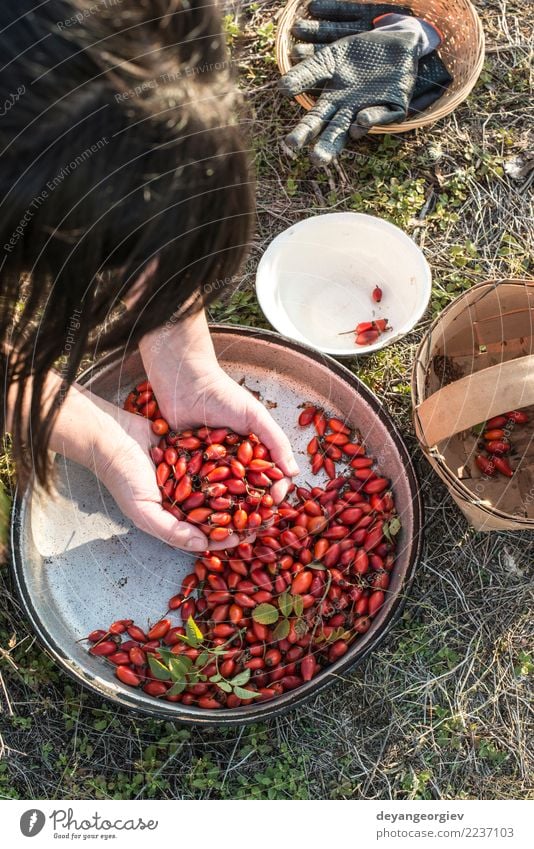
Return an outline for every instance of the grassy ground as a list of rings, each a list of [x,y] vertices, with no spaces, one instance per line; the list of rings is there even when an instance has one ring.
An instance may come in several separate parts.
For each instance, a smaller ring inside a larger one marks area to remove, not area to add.
[[[283,719],[239,730],[190,731],[167,723],[129,716],[77,687],[40,651],[10,590],[8,566],[1,570],[0,623],[0,798],[188,798],[333,799],[532,798],[532,682],[534,671],[532,628],[532,538],[511,533],[483,535],[470,530],[419,453],[410,428],[409,367],[425,321],[407,341],[382,354],[350,365],[382,397],[405,433],[420,472],[427,512],[426,544],[411,597],[403,617],[377,652],[323,695]],[[452,298],[478,280],[528,274],[528,176],[516,182],[505,171],[506,162],[527,148],[525,112],[529,91],[527,29],[524,4],[518,0],[478,0],[490,48],[482,79],[467,104],[432,130],[401,138],[384,137],[364,142],[328,171],[317,170],[303,157],[287,159],[278,141],[297,119],[298,107],[282,101],[274,91],[273,18],[282,4],[269,0],[257,3],[235,3],[226,25],[254,117],[252,127],[260,183],[258,228],[248,269],[231,300],[214,308],[213,319],[266,327],[253,294],[254,269],[267,242],[283,228],[309,214],[331,209],[374,212],[402,226],[423,246],[436,276],[430,317]]]

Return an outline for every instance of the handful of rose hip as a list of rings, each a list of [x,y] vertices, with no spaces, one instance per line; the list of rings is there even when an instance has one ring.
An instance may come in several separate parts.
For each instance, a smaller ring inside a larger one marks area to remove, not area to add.
[[[131,412],[137,412],[152,419],[152,429],[160,438],[159,442],[150,452],[156,467],[156,479],[162,495],[162,506],[178,519],[194,523],[214,542],[224,541],[232,534],[246,535],[272,523],[275,507],[270,489],[274,483],[283,479],[285,474],[272,461],[269,451],[254,433],[244,437],[225,427],[211,428],[206,426],[177,433],[170,430],[168,423],[162,418],[148,381],[143,381],[128,397],[125,408]]]

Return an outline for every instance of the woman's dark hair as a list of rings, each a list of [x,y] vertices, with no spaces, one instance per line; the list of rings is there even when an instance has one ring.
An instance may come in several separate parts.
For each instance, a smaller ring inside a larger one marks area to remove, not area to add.
[[[217,3],[194,0],[21,0],[0,4],[0,51],[4,68],[0,77],[0,338],[6,350],[0,366],[6,397],[8,386],[18,386],[12,428],[18,474],[27,477],[32,467],[41,483],[46,483],[49,467],[47,447],[52,424],[66,387],[73,382],[85,353],[135,345],[144,334],[162,325],[172,314],[179,318],[203,306],[238,271],[250,237],[254,192],[244,143],[236,118],[239,100],[221,31]],[[60,362],[63,387],[49,413],[43,411],[43,389],[48,371]],[[155,269],[144,284],[134,307],[111,319],[112,312],[147,266]],[[31,398],[31,414],[25,427],[22,414],[24,392]],[[0,422],[6,428],[6,400]]]

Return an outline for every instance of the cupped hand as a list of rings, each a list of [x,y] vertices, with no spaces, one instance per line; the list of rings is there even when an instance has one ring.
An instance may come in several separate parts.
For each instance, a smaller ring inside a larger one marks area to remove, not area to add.
[[[121,410],[115,410],[115,420],[107,430],[104,444],[95,448],[93,471],[110,492],[122,512],[141,530],[177,548],[195,552],[233,547],[240,541],[235,533],[222,543],[214,543],[198,528],[191,523],[179,521],[162,507],[161,493],[156,483],[155,468],[149,453],[151,447],[157,440],[150,427],[150,422],[140,416],[131,414]]]
[[[280,503],[287,493],[291,478],[299,472],[288,438],[263,405],[245,388],[237,383],[218,366],[212,367],[200,377],[185,381],[181,380],[179,370],[175,366],[159,365],[152,368],[149,375],[161,412],[175,430],[204,425],[216,427],[225,426],[244,436],[254,432],[269,450],[274,461],[287,477],[274,484],[271,490],[275,503]],[[229,547],[227,542],[224,547]]]

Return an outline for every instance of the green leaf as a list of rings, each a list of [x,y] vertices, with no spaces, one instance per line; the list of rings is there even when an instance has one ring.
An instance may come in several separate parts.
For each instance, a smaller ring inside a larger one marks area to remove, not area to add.
[[[304,609],[302,597],[298,594],[294,599],[294,610],[297,617],[302,616]]]
[[[250,690],[244,689],[238,686],[234,688],[234,695],[239,698],[245,700],[251,699],[259,696],[259,693]]]
[[[306,568],[318,570],[322,571],[326,571],[326,567],[324,565],[319,562],[313,562],[309,564]]]
[[[180,655],[180,658],[186,667],[188,671],[192,670],[193,665],[193,661],[188,657],[184,655]]]
[[[148,660],[151,671],[156,678],[163,681],[171,679],[171,674],[168,668],[149,653],[148,656]]]
[[[389,531],[392,536],[396,536],[400,531],[402,526],[399,517],[396,516],[390,520],[389,525]]]
[[[169,667],[171,674],[172,679],[175,681],[181,681],[186,679],[189,669],[188,665],[184,663],[184,659],[175,656],[169,660]]]
[[[199,669],[203,667],[208,663],[209,659],[209,653],[207,652],[202,652],[198,657],[195,662],[195,667]]]
[[[401,523],[399,517],[394,517],[388,522],[384,523],[383,528],[383,533],[387,540],[391,543],[393,542],[393,537],[397,535],[401,528]]]
[[[217,673],[209,678],[209,681],[213,683],[217,683],[222,680],[222,675],[219,673]]]
[[[295,195],[298,189],[298,185],[296,181],[292,178],[291,177],[287,179],[286,184],[287,192],[289,196],[291,196]]]
[[[219,681],[221,682],[216,682],[218,687],[222,690],[227,693],[231,693],[232,691],[232,686],[226,681]]]
[[[251,669],[247,669],[242,672],[237,674],[235,677],[231,679],[230,683],[234,686],[240,686],[246,684],[249,680],[251,676]]]
[[[161,647],[159,648],[158,649],[158,653],[163,660],[168,660],[171,658],[176,656],[171,650],[170,648]]]
[[[177,634],[176,637],[182,642],[188,646],[192,648],[193,648],[197,647],[191,642],[190,638],[186,635]]]
[[[178,681],[173,684],[171,688],[167,691],[167,695],[178,695],[182,693],[185,689],[188,684],[184,681]]]
[[[191,615],[186,622],[186,635],[189,641],[193,647],[197,647],[203,639],[203,635]]]
[[[253,610],[252,615],[253,620],[259,624],[266,625],[274,624],[279,619],[279,612],[276,607],[268,603],[264,603],[259,605]]]
[[[186,675],[192,667],[192,662],[190,658],[182,654],[178,655],[171,652],[169,657],[167,659],[167,663],[170,669],[171,661],[179,661],[180,665],[184,668]],[[159,653],[162,653],[161,649],[157,649]]]
[[[288,636],[290,629],[289,621],[284,617],[277,625],[273,633],[273,640],[275,641],[284,640]]]
[[[287,618],[291,613],[293,606],[293,598],[287,590],[279,596],[278,603],[279,608],[283,616]]]

